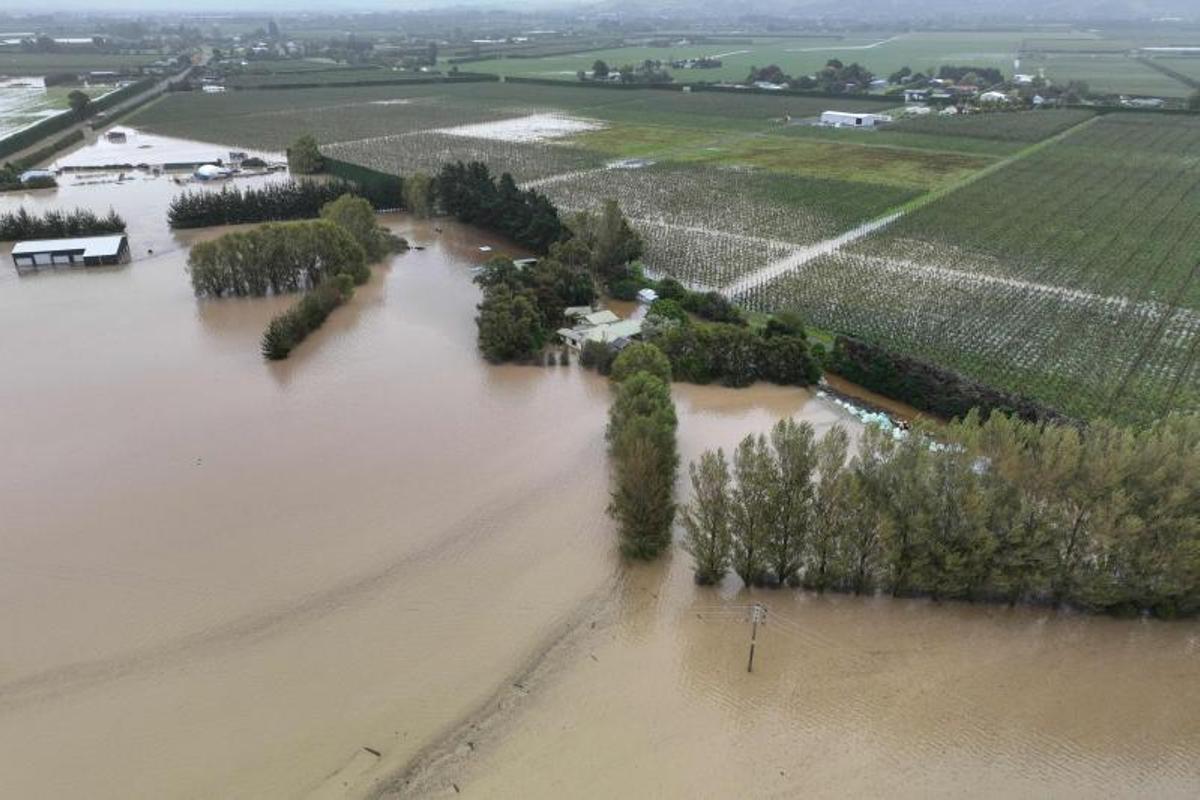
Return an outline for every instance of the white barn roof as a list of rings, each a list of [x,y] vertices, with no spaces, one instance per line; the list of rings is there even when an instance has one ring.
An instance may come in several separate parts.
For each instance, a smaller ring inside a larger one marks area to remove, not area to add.
[[[127,237],[123,234],[92,237],[37,240],[30,240],[17,243],[12,250],[12,256],[73,251],[80,251],[84,257],[114,257],[118,255],[123,242]]]

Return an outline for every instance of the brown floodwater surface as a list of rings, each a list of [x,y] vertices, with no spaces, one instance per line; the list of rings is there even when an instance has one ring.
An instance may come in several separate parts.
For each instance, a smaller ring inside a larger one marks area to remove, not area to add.
[[[682,551],[648,567],[622,564],[608,518],[604,429],[610,394],[606,380],[577,367],[487,366],[475,351],[473,265],[504,242],[452,223],[386,216],[388,225],[425,249],[396,256],[284,362],[267,364],[257,352],[262,329],[295,298],[196,300],[184,269],[188,244],[221,231],[170,232],[165,207],[179,187],[165,179],[140,179],[0,197],[0,208],[113,207],[128,220],[134,263],[116,268],[53,270],[18,277],[0,249],[0,795],[15,797],[340,797],[395,790],[402,775],[414,792],[453,793],[453,782],[474,796],[869,794],[1136,794],[1194,796],[1198,793],[1200,638],[1197,627],[918,603],[758,592],[772,608],[752,677],[745,674],[744,592],[695,588]],[[853,419],[803,390],[764,386],[741,390],[675,385],[682,462],[792,415],[824,428]]]

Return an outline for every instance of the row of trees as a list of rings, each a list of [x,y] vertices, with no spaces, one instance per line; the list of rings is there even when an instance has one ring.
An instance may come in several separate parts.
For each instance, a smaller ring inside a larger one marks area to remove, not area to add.
[[[344,273],[326,279],[319,285],[304,295],[298,303],[272,319],[262,337],[261,348],[264,357],[270,360],[285,360],[294,348],[298,345],[312,332],[319,328],[334,309],[351,299],[355,286],[353,278]]]
[[[348,230],[328,220],[321,219],[279,223],[267,223],[255,229],[228,233],[214,240],[195,244],[191,250],[188,263],[194,290],[197,296],[260,296],[305,290],[318,285],[326,278],[341,273],[351,275],[357,284],[364,282],[369,275],[365,253]]]
[[[661,352],[646,344],[633,344],[618,356],[612,370],[615,391],[606,432],[612,470],[612,488],[609,513],[618,522],[621,551],[630,558],[652,559],[669,546],[675,514],[674,488],[679,459],[676,440],[677,417],[670,393],[670,368]]]
[[[898,440],[872,426],[864,432],[858,454],[848,460],[849,436],[836,426],[818,440],[807,423],[780,422],[768,437],[750,435],[737,447],[731,466],[720,450],[708,452],[689,467],[695,499],[683,514],[687,550],[694,556],[698,581],[717,582],[731,569],[748,585],[783,584],[860,592],[878,591],[950,599],[1054,602],[1110,612],[1150,612],[1163,617],[1200,613],[1200,497],[1192,486],[1200,464],[1200,418],[1172,415],[1141,431],[1098,422],[1082,432],[1075,427],[1034,424],[996,413],[983,422],[974,414],[937,432],[946,444],[937,445],[923,430]]]
[[[218,191],[181,192],[172,199],[168,209],[168,220],[171,228],[191,228],[300,219],[317,217],[324,205],[354,190],[350,184],[340,181],[321,182],[306,180],[305,181],[270,184],[259,188],[244,189],[225,187]]]
[[[565,238],[568,234],[555,206],[543,195],[533,190],[520,190],[510,174],[504,173],[498,181],[493,178],[487,165],[480,162],[459,162],[445,164],[434,180],[433,192],[443,210],[465,223],[476,225],[502,234],[519,244],[539,253],[546,253],[552,244]]]
[[[118,233],[125,231],[127,223],[112,209],[103,217],[90,210],[78,208],[72,211],[49,210],[43,215],[31,214],[22,206],[15,212],[7,212],[0,216],[0,239],[5,241],[26,239],[80,237]]]

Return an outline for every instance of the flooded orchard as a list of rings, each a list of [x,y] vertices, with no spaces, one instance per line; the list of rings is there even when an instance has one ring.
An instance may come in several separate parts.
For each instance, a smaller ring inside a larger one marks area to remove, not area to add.
[[[196,300],[185,272],[188,245],[221,231],[170,232],[165,207],[180,186],[139,176],[0,197],[0,210],[113,206],[128,220],[133,264],[16,275],[5,247],[0,256],[0,637],[0,767],[6,794],[23,797],[275,797],[467,792],[476,796],[906,794],[1196,795],[1200,790],[1200,631],[1197,627],[989,608],[694,586],[682,551],[651,567],[622,564],[608,517],[604,429],[610,394],[605,380],[578,367],[489,367],[475,352],[473,264],[500,241],[451,223],[385,217],[390,227],[424,248],[393,258],[285,362],[264,363],[257,346],[267,321],[295,298]],[[840,409],[802,390],[762,386],[740,391],[675,384],[682,458],[763,430],[787,414],[825,428],[854,422]],[[754,599],[769,605],[754,674],[746,674],[746,606]]]

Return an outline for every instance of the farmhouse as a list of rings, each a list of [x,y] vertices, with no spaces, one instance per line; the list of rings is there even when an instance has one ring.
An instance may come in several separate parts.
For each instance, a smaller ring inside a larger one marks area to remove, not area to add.
[[[640,335],[642,324],[640,320],[623,320],[609,310],[594,311],[587,306],[565,308],[564,316],[575,321],[575,327],[558,329],[556,333],[564,343],[575,349],[581,349],[588,341],[595,341],[611,345],[617,344],[619,340],[628,340]]]
[[[31,240],[17,243],[12,250],[13,263],[18,269],[62,265],[78,265],[91,266],[120,264],[129,261],[130,253],[127,237],[124,233],[94,237],[39,240]]]
[[[859,113],[832,111],[826,111],[821,114],[820,121],[822,125],[838,127],[859,127],[870,128],[882,123],[890,122],[892,118],[887,115],[868,113]]]

